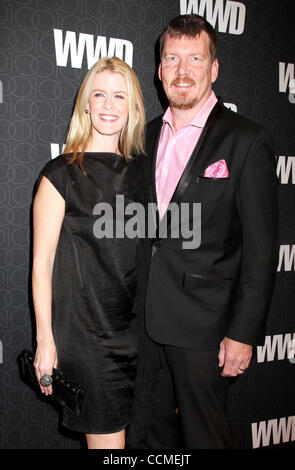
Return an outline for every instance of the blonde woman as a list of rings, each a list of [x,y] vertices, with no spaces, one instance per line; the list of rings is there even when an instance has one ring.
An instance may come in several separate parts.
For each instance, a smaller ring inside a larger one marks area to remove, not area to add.
[[[82,415],[77,417],[64,410],[62,424],[71,429],[85,434],[88,448],[125,448],[125,428],[129,424],[133,395],[132,388],[136,365],[136,339],[130,331],[132,303],[135,284],[134,271],[135,239],[119,238],[111,237],[99,238],[95,232],[94,227],[97,217],[94,207],[99,203],[108,203],[113,209],[115,220],[115,201],[118,194],[130,199],[130,175],[128,171],[128,162],[134,155],[143,152],[144,116],[143,100],[138,79],[130,67],[118,58],[105,58],[96,63],[88,72],[80,88],[70,125],[64,153],[47,164],[41,173],[40,180],[33,207],[34,232],[32,285],[37,331],[37,346],[34,365],[38,380],[58,366],[64,374],[85,388],[85,401]],[[47,395],[52,393],[52,385],[44,387],[40,384],[41,391]]]

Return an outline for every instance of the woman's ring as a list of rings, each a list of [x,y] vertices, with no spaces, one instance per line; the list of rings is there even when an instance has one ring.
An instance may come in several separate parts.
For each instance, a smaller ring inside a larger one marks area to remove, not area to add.
[[[44,387],[48,387],[52,384],[53,380],[51,376],[47,374],[43,374],[45,375],[41,376],[40,380],[40,384]]]

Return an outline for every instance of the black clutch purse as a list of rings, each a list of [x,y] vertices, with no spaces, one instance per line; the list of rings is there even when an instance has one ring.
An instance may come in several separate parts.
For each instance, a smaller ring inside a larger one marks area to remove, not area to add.
[[[53,369],[52,377],[53,381],[52,386],[53,391],[52,395],[48,395],[52,400],[76,416],[80,415],[83,409],[83,403],[84,391],[83,387],[65,377],[63,373],[57,369]],[[39,388],[39,384],[35,373],[34,364],[34,357],[31,351],[27,350],[23,350],[21,354],[18,357],[20,368],[20,372],[23,379],[31,385]]]

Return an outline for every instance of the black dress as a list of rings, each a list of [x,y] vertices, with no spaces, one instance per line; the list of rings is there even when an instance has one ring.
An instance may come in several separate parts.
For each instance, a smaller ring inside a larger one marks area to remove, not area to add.
[[[84,174],[76,163],[67,164],[70,155],[62,155],[49,162],[42,171],[41,176],[46,176],[59,192],[65,200],[65,216],[63,221],[54,264],[52,288],[52,322],[58,357],[58,366],[64,374],[84,387],[85,391],[85,404],[83,413],[79,418],[63,410],[63,425],[75,431],[95,434],[116,432],[125,428],[129,422],[133,398],[133,384],[136,368],[136,338],[130,330],[133,318],[132,307],[135,285],[135,276],[134,272],[136,240],[128,238],[116,238],[115,223],[113,236],[109,233],[116,216],[116,198],[119,194],[125,205],[130,202],[130,187],[128,167],[123,156],[111,153],[91,153],[84,154],[83,163]],[[99,229],[104,230],[107,225],[109,238],[97,238]],[[106,214],[108,218],[104,228],[101,217]],[[108,203],[108,210],[104,212],[102,203]]]

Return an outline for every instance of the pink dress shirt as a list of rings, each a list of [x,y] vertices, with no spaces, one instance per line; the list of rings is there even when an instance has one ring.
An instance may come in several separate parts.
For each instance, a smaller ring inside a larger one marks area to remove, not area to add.
[[[163,123],[158,148],[156,164],[156,185],[157,199],[160,218],[162,218],[167,208],[186,165],[201,134],[203,128],[210,113],[217,101],[216,96],[212,90],[211,95],[198,113],[191,122],[175,131],[173,124],[171,111],[169,106],[162,119]]]

